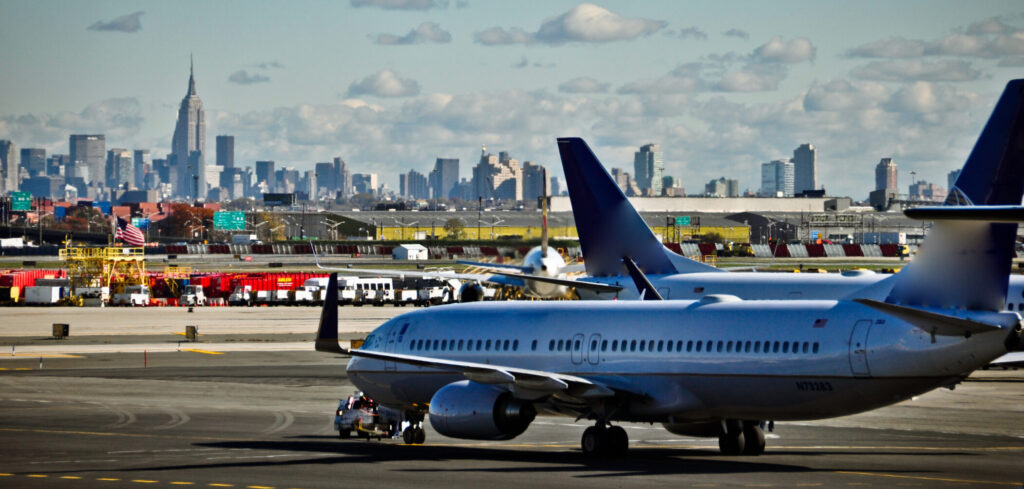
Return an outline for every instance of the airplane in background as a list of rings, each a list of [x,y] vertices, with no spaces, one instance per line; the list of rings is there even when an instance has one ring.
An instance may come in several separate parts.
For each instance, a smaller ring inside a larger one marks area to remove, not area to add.
[[[747,299],[836,299],[856,294],[868,287],[888,287],[884,283],[890,276],[862,270],[833,274],[794,274],[751,272],[728,272],[681,256],[671,251],[660,242],[583,140],[579,138],[558,138],[558,144],[587,274],[578,280],[620,286],[632,284],[620,258],[630,256],[665,299],[696,299],[715,294],[731,294]],[[1024,81],[1014,80],[1008,84],[948,196],[946,205],[1018,205],[1021,200],[1003,199],[991,191],[1009,179],[1015,181],[1024,178],[1024,107],[1020,91]],[[1024,276],[1011,276],[1006,302],[1009,310],[1024,310]],[[637,299],[637,293],[630,287],[624,287],[615,293],[583,288],[577,290],[581,299]]]
[[[657,300],[661,294],[643,270],[659,263],[642,262],[626,250],[615,263],[636,275],[644,301],[587,302],[475,303],[419,310],[393,318],[374,330],[359,349],[343,349],[338,342],[337,275],[332,273],[316,339],[316,350],[351,355],[347,372],[351,382],[382,404],[403,411],[411,425],[402,435],[407,443],[422,443],[424,416],[441,435],[468,439],[507,440],[522,434],[538,414],[568,416],[595,421],[582,435],[581,449],[588,456],[623,454],[629,441],[619,422],[657,422],[676,435],[717,437],[723,454],[759,455],[766,448],[762,422],[829,418],[876,409],[944,386],[952,387],[978,368],[1003,355],[1021,341],[1021,316],[1004,308],[1018,222],[1024,220],[1024,167],[1018,164],[1024,144],[982,148],[1001,156],[969,159],[967,166],[990,177],[979,183],[958,181],[957,190],[973,205],[918,208],[905,211],[910,217],[935,221],[918,256],[898,274],[884,280],[885,286],[862,289],[856,299],[751,301],[733,295],[713,294],[694,301]],[[1024,81],[1011,81],[1004,96],[1017,99],[1012,115],[1016,115]]]
[[[463,285],[456,293],[457,302],[473,302],[482,300],[485,296],[484,285],[512,286],[521,288],[524,294],[530,297],[546,299],[552,299],[566,296],[570,288],[608,294],[621,290],[623,286],[581,281],[566,277],[568,273],[583,271],[581,266],[568,264],[558,251],[548,245],[547,205],[548,199],[546,195],[540,198],[542,219],[540,246],[533,247],[524,256],[522,265],[500,264],[460,260],[456,262],[490,270],[490,273],[464,273],[449,271],[412,271],[387,269],[333,268],[322,266],[312,244],[314,257],[317,267],[321,269],[377,275],[420,278],[455,279],[463,281]]]

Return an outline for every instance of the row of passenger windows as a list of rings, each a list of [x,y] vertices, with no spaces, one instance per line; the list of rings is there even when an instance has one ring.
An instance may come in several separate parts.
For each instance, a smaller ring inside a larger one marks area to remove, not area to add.
[[[609,340],[605,339],[600,342],[600,351],[625,352],[671,352],[742,353],[774,353],[815,354],[819,353],[820,347],[818,342],[779,341],[685,340],[639,340],[635,339]],[[520,340],[498,339],[457,340],[453,339],[416,339],[411,342],[409,350],[416,351],[518,351]],[[548,351],[581,351],[582,339],[551,339],[548,345]],[[590,351],[597,351],[599,340],[593,339],[590,345]],[[532,340],[530,347],[533,352],[537,349],[538,340]]]
[[[609,340],[601,340],[600,350],[618,352],[683,352],[685,347],[685,352],[768,353],[818,353],[820,348],[819,342],[761,341],[686,340],[639,340],[635,339]],[[548,346],[549,351],[558,351],[581,350],[581,340],[557,340],[551,339]],[[596,338],[590,343],[590,350],[594,351],[598,347]]]

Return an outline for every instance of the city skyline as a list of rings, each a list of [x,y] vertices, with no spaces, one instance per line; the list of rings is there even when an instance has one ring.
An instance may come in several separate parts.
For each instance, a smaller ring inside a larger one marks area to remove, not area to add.
[[[0,118],[0,138],[63,155],[69,134],[105,134],[108,148],[149,149],[154,160],[168,154],[188,53],[195,52],[197,81],[201,86],[209,132],[235,135],[237,167],[268,159],[303,171],[339,155],[355,170],[379,172],[393,190],[399,174],[412,170],[428,175],[437,156],[471,162],[482,144],[543,165],[560,178],[555,137],[574,134],[588,139],[608,166],[628,168],[638,146],[655,141],[664,153],[665,172],[692,189],[723,175],[739,179],[741,189],[757,189],[759,164],[788,156],[796,145],[810,141],[818,150],[818,184],[832,194],[863,199],[871,186],[873,166],[883,156],[898,159],[901,171],[915,170],[921,179],[943,183],[946,172],[961,165],[1004,83],[1024,65],[1024,22],[1015,2],[918,2],[823,5],[807,2],[732,5],[679,4],[675,2],[551,2],[524,7],[486,2],[389,2],[359,1],[326,5],[300,2],[296,4],[110,3],[0,2],[0,36],[12,50],[0,80],[5,102]]]

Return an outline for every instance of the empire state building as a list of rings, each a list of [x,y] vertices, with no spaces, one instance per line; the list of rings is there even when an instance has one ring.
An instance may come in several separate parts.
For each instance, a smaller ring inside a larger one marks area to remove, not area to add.
[[[171,167],[177,178],[171,178],[176,187],[175,193],[181,197],[203,199],[207,196],[205,173],[205,135],[206,129],[204,112],[201,100],[197,95],[193,67],[190,62],[190,74],[187,94],[182,100],[172,141]]]

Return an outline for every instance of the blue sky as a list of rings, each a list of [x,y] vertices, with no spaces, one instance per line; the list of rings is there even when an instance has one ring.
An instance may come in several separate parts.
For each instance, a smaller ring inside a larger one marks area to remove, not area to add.
[[[5,48],[0,80],[0,137],[23,147],[42,147],[65,154],[70,133],[105,133],[108,147],[149,148],[157,158],[168,153],[178,105],[187,87],[189,53],[194,53],[198,91],[207,113],[209,162],[213,160],[213,135],[235,134],[237,164],[269,159],[302,169],[341,155],[355,171],[377,171],[395,188],[399,171],[428,171],[437,156],[460,158],[463,177],[468,177],[483,145],[561,171],[554,140],[558,136],[584,136],[607,166],[632,168],[632,152],[651,141],[663,147],[667,173],[681,179],[688,192],[699,192],[708,180],[722,176],[740,179],[741,188],[757,190],[762,162],[789,156],[800,143],[810,142],[819,148],[819,182],[832,194],[864,199],[873,184],[873,167],[881,157],[894,157],[901,170],[901,188],[910,183],[909,171],[945,187],[945,174],[961,165],[1006,81],[1024,74],[1024,7],[1015,1],[825,2],[536,1],[428,0],[270,1],[0,1],[0,41]]]

